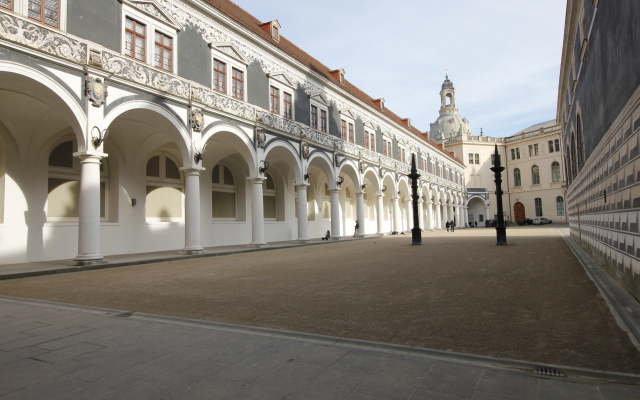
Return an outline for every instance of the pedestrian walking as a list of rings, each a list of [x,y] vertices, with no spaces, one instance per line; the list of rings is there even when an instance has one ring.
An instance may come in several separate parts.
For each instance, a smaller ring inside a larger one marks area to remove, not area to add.
[[[454,232],[455,224],[456,223],[452,220],[450,224],[451,230],[451,232]]]
[[[357,219],[355,222],[354,233],[353,237],[355,238],[358,234],[359,228],[359,223]]]
[[[450,230],[450,225],[449,221],[446,221],[446,227],[448,233]]]

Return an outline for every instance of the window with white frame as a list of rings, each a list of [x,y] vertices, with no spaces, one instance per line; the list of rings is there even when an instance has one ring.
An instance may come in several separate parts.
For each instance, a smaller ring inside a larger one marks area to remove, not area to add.
[[[475,155],[475,164],[480,164],[479,158],[479,154],[477,152]]]
[[[365,148],[371,150],[371,151],[375,151],[375,135],[374,133],[370,131],[365,129],[364,137],[365,139]]]
[[[383,137],[383,155],[387,157],[392,158],[392,144],[391,139],[387,137]]]
[[[50,153],[48,163],[48,191],[46,209],[47,221],[52,222],[77,222],[79,213],[80,170],[79,159],[72,155],[76,150],[76,140],[66,140],[56,146]],[[100,165],[100,217],[103,221],[107,219],[107,195],[109,175],[109,170],[106,159],[102,159]]]
[[[309,93],[310,103],[310,124],[312,128],[327,133],[328,123],[327,124],[328,112],[328,101],[324,95],[320,92]]]
[[[183,219],[183,203],[184,199],[182,174],[177,159],[167,152],[162,151],[157,155],[153,156],[147,161],[146,168],[146,195],[145,214],[148,221],[178,221]]]
[[[534,199],[535,209],[535,213],[536,217],[541,217],[543,216],[542,203],[541,198],[536,198]]]
[[[291,119],[295,119],[295,110],[293,106],[295,99],[295,95],[294,86],[290,79],[282,72],[269,73],[269,99],[270,111],[275,114],[281,115],[286,118]]]
[[[40,22],[51,27],[57,28],[62,30],[66,30],[66,16],[67,0],[0,0],[0,9],[7,9],[36,21]]]
[[[237,215],[237,189],[236,180],[230,168],[225,163],[220,163],[213,168],[212,175],[212,217],[216,219],[236,219]]]
[[[340,123],[341,135],[342,140],[352,143],[355,143],[355,118],[353,114],[350,110],[346,109],[341,112],[341,119]]]
[[[183,28],[168,14],[151,3],[148,8],[143,8],[136,3],[129,0],[122,0],[123,5],[122,24],[124,28],[122,38],[122,47],[124,55],[171,73],[175,73],[177,69],[176,57],[177,51],[177,32]]]
[[[404,147],[400,146],[398,148],[398,160],[402,163],[406,163],[406,150]]]
[[[211,49],[213,71],[212,78],[212,88],[217,91],[235,98],[245,102],[247,88],[246,73],[248,62],[241,53],[237,50],[233,44],[226,42],[213,42],[208,44]]]

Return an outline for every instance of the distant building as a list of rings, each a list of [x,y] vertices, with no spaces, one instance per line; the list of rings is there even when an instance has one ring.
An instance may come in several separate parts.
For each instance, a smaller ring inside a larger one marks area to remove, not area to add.
[[[568,185],[567,190],[567,202],[572,238],[590,252],[620,284],[640,299],[640,232],[638,228],[640,205],[640,87],[640,25],[636,22],[640,12],[640,3],[636,0],[599,1],[568,0],[567,5],[558,98],[557,122],[562,128]]]
[[[443,143],[447,149],[466,164],[465,173],[465,184],[467,191],[468,220],[470,224],[478,223],[484,225],[486,219],[497,219],[497,206],[495,200],[495,189],[494,174],[491,170],[496,144],[501,158],[501,163],[506,169],[503,175],[503,199],[505,219],[514,222],[527,218],[546,217],[555,222],[567,222],[563,181],[561,139],[561,130],[553,120],[531,126],[509,137],[497,138],[485,136],[481,129],[480,136],[474,136],[471,131],[468,120],[460,116],[456,106],[454,85],[447,76],[440,93],[442,100],[439,119],[431,125],[433,131],[429,134]]]

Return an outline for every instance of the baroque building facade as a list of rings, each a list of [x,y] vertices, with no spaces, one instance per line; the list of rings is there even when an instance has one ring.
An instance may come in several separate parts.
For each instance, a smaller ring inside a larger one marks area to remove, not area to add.
[[[566,223],[564,179],[562,170],[561,129],[553,120],[531,126],[509,137],[501,138],[485,136],[481,130],[480,135],[474,136],[471,131],[468,120],[459,115],[456,103],[454,86],[447,75],[440,93],[442,103],[438,120],[431,125],[430,135],[442,142],[445,148],[466,164],[464,176],[467,193],[466,200],[468,222],[473,225],[485,225],[487,220],[497,219],[497,205],[495,199],[495,177],[491,169],[496,145],[505,171],[503,175],[503,190],[504,218],[508,221],[516,222],[526,218],[545,217],[555,222]]]
[[[419,183],[419,220],[426,229],[442,229],[446,220],[464,221],[464,165],[410,123],[384,107],[384,99],[373,99],[345,79],[343,69],[330,69],[288,41],[278,21],[261,22],[228,0],[0,0],[0,264],[71,258],[78,264],[103,263],[107,255],[175,249],[190,254],[203,252],[205,247],[238,244],[261,247],[272,241],[296,240],[303,243],[330,230],[333,240],[350,234],[357,219],[363,236],[411,229],[409,162],[415,154],[421,177]]]
[[[640,28],[634,19],[640,14],[640,3],[633,0],[611,2],[592,0],[568,0],[567,6],[558,96],[557,122],[562,128],[567,185],[567,202],[571,236],[595,258],[611,276],[640,300],[640,233],[638,226],[640,203],[640,65],[640,50],[637,45],[640,40]]]

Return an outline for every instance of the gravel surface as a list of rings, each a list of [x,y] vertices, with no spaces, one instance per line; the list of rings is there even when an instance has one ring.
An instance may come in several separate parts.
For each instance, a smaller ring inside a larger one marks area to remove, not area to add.
[[[424,246],[410,246],[411,235],[344,242],[176,262],[0,282],[0,294],[84,305],[305,332],[546,363],[612,371],[640,373],[640,354],[615,321],[602,297],[556,229],[552,227],[527,226],[507,229],[510,246],[495,246],[495,230],[484,228],[428,233],[423,236]]]

